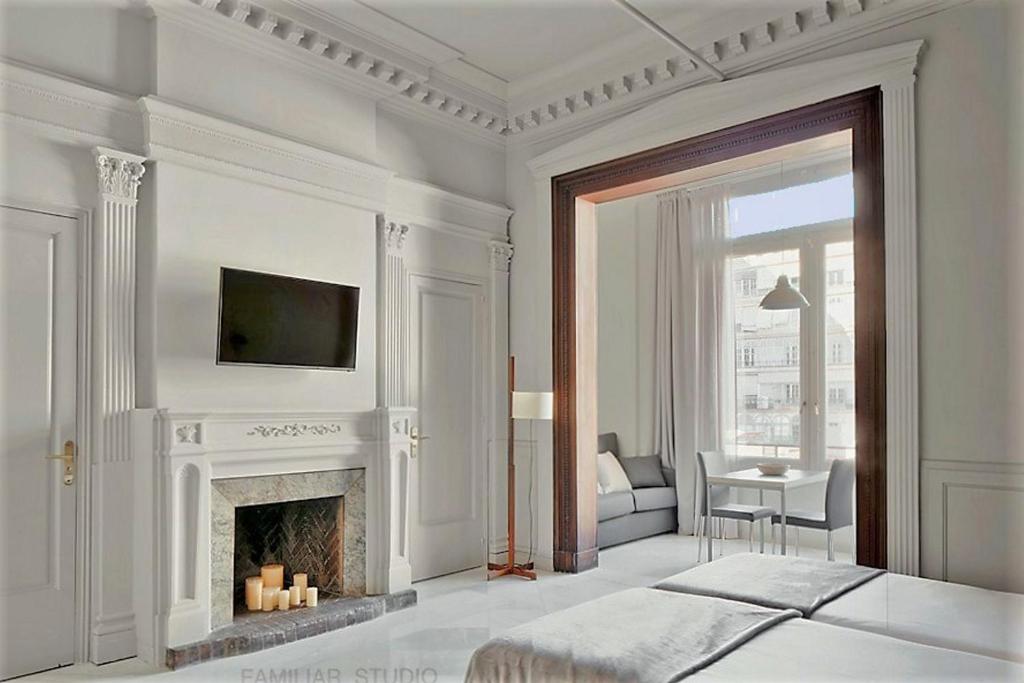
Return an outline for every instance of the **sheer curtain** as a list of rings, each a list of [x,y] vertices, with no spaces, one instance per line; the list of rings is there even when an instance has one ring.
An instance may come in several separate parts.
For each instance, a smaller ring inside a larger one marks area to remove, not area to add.
[[[733,362],[729,341],[731,332],[726,324],[731,292],[727,253],[727,193],[723,187],[717,186],[690,191],[674,191],[658,195],[658,210],[655,308],[655,444],[665,465],[676,468],[679,524],[681,533],[693,533],[701,493],[697,491],[694,455],[697,450],[721,450],[724,446],[733,404],[730,367]]]

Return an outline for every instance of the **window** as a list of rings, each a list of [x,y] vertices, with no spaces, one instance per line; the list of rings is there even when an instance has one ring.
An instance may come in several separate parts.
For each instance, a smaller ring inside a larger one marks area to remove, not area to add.
[[[854,216],[854,196],[852,172],[824,180],[800,185],[794,185],[774,191],[730,198],[728,202],[730,231],[733,238],[782,230],[794,227],[850,218]]]
[[[843,346],[841,342],[832,342],[831,347],[831,352],[830,356],[832,364],[839,364],[843,362]]]
[[[728,327],[735,331],[733,340],[737,361],[735,378],[735,428],[727,431],[734,434],[735,446],[730,445],[738,454],[753,457],[800,458],[799,426],[794,432],[793,423],[799,420],[799,406],[787,401],[787,389],[799,396],[800,366],[800,315],[798,311],[768,311],[760,309],[758,297],[737,298],[732,303],[733,324]],[[732,271],[745,273],[748,279],[773,284],[782,273],[792,278],[800,273],[800,250],[793,249],[731,258]]]
[[[738,290],[742,296],[754,296],[758,294],[757,281],[756,273],[743,273],[738,280],[739,284]]]
[[[828,273],[839,272],[843,275],[835,280],[829,276],[826,287],[826,334],[830,341],[828,361],[825,366],[825,382],[828,389],[828,400],[824,411],[828,426],[825,431],[825,451],[827,459],[854,457],[856,446],[855,390],[855,352],[854,269],[852,240],[827,244],[825,248],[825,268]]]
[[[745,274],[736,281],[774,282],[784,273],[794,282],[802,271],[804,282],[817,283],[818,295],[810,288],[804,293],[812,307],[799,310],[767,311],[759,308],[759,297],[737,297],[731,301],[733,321],[725,323],[732,332],[736,357],[734,399],[735,422],[732,429],[726,429],[730,439],[729,449],[740,457],[805,459],[807,467],[822,467],[829,459],[854,457],[856,446],[856,428],[854,382],[854,282],[852,241],[833,228],[831,232],[807,235],[806,231],[790,241],[780,232],[779,242],[792,248],[732,256],[732,270]],[[758,238],[757,246],[774,243],[763,236]],[[809,412],[804,405],[817,407]]]

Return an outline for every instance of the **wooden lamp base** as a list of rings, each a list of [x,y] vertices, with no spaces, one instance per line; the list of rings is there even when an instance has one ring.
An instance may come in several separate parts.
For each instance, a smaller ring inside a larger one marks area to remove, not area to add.
[[[488,580],[494,579],[506,575],[520,576],[529,580],[537,580],[537,575],[533,570],[534,564],[532,562],[524,564],[514,564],[508,563],[504,564],[488,563]]]

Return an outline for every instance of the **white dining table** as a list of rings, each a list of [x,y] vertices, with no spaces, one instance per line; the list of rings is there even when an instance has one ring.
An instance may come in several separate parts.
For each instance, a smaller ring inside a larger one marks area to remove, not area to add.
[[[711,486],[729,486],[758,489],[759,493],[759,504],[764,506],[764,491],[776,491],[780,493],[781,554],[786,556],[787,548],[786,500],[787,491],[827,480],[829,471],[796,470],[792,469],[781,475],[764,475],[756,467],[716,475],[710,474],[706,477],[706,490],[704,494],[705,510],[708,530],[707,539],[708,561],[713,561],[713,535],[710,531],[711,509]]]

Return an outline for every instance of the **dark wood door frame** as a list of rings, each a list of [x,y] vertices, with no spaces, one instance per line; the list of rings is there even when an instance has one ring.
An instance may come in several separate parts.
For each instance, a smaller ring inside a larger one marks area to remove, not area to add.
[[[857,286],[855,297],[856,467],[856,540],[858,564],[886,567],[886,412],[884,232],[881,90],[872,88],[559,175],[552,180],[553,368],[556,406],[554,426],[554,566],[557,571],[578,572],[597,566],[596,451],[596,334],[594,325],[596,264],[593,228],[594,205],[583,196],[845,130],[852,130],[855,199],[854,258]]]

